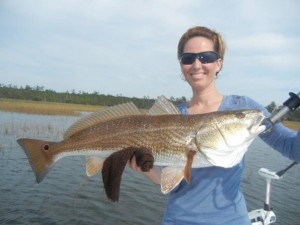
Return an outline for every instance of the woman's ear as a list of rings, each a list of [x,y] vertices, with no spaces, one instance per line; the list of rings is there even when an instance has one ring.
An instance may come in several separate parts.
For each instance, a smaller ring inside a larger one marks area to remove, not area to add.
[[[223,60],[222,59],[218,59],[217,61],[216,74],[217,74],[221,71],[223,64]]]

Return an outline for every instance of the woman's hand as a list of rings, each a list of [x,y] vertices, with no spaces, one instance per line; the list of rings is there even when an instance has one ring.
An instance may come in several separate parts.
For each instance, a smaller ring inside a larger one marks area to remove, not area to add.
[[[133,171],[141,173],[145,175],[148,179],[154,183],[159,184],[161,183],[161,177],[162,167],[155,166],[147,172],[143,172],[141,168],[137,165],[136,158],[135,154],[129,161],[128,159],[128,165]]]
[[[131,169],[136,172],[142,172],[141,168],[137,165],[136,158],[136,157],[134,154],[133,156],[129,161],[128,159],[128,164]]]

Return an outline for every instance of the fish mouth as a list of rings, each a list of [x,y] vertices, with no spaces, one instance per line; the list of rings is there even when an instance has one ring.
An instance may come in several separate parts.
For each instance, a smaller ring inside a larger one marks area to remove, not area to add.
[[[250,134],[255,135],[257,135],[265,131],[266,130],[266,126],[263,123],[263,122],[265,118],[265,116],[264,115],[260,115],[257,119],[256,121],[249,129]]]
[[[265,117],[262,112],[261,114],[257,116],[254,120],[253,124],[248,129],[249,134],[248,137],[246,137],[242,143],[251,143],[254,139],[255,138],[260,134],[266,130],[266,126],[263,123]],[[232,147],[236,147],[241,145],[241,143],[240,142],[237,146],[228,144],[228,146]]]

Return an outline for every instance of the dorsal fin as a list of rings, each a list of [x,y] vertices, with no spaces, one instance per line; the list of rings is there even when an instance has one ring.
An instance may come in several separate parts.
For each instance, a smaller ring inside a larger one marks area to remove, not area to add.
[[[147,114],[150,115],[155,115],[172,114],[180,114],[180,112],[177,107],[163,96],[159,96],[154,105],[152,106]]]
[[[117,117],[132,115],[137,115],[141,114],[140,110],[131,102],[127,103],[126,103],[110,107],[100,111],[93,113],[90,114],[80,119],[68,128],[64,135],[64,139],[66,139],[70,137],[76,133],[96,124],[100,122],[106,121]]]

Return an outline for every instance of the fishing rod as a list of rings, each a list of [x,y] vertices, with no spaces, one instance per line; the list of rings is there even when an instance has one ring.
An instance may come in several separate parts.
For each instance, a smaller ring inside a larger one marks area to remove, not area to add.
[[[271,191],[271,180],[277,180],[281,179],[286,172],[294,166],[298,164],[297,162],[294,162],[288,166],[284,169],[277,172],[273,172],[265,168],[261,168],[258,172],[261,176],[265,178],[266,182],[266,193],[264,207],[261,209],[253,210],[248,213],[249,218],[251,222],[251,225],[267,225],[276,222],[276,216],[270,205]],[[265,122],[267,121],[271,123],[271,127],[267,130],[273,129],[272,128],[277,122],[281,121],[284,116],[288,113],[297,109],[300,105],[300,92],[296,94],[289,92],[290,98],[285,101],[280,109],[272,113],[271,116],[263,121]]]
[[[295,111],[300,105],[300,92],[297,94],[296,94],[292,92],[289,93],[290,97],[290,98],[285,101],[280,109],[272,113],[272,114],[269,118],[265,119],[271,123],[273,127],[277,122],[281,121],[284,116],[288,113],[292,111]]]

